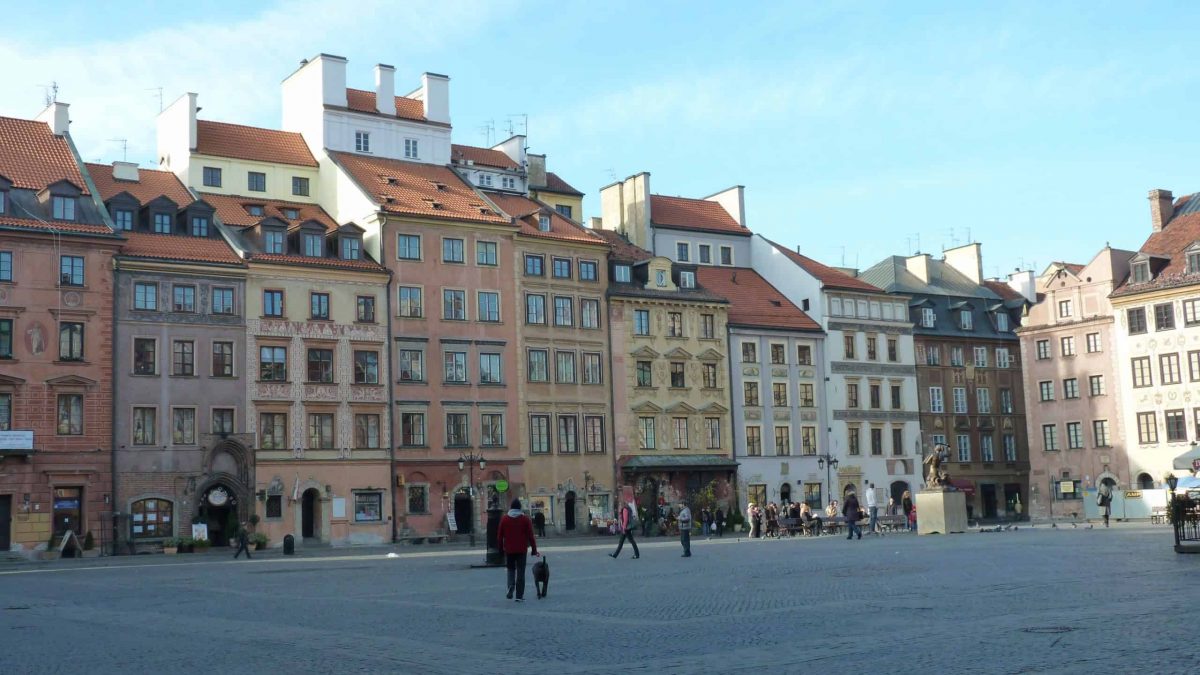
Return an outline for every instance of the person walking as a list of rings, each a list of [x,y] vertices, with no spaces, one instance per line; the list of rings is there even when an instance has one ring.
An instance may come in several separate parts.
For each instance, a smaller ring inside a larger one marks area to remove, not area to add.
[[[760,522],[758,516],[758,509],[754,502],[750,502],[747,508],[747,519],[750,530],[750,538],[758,538],[760,533]]]
[[[877,532],[878,513],[877,498],[875,489],[873,483],[868,482],[866,489],[866,504],[869,517],[868,531],[873,534]]]
[[[1103,518],[1105,528],[1109,527],[1109,523],[1111,510],[1112,494],[1110,486],[1106,484],[1102,484],[1098,490],[1097,499],[1097,504],[1100,508],[1100,512]]]
[[[701,513],[701,519],[702,535],[707,538],[711,536],[712,532],[712,517],[711,513],[707,507],[703,507]]]
[[[633,529],[637,526],[633,508],[630,504],[626,503],[622,507],[618,521],[621,532],[621,534],[616,551],[608,555],[614,559],[618,557],[627,539],[633,549],[633,559],[638,559],[640,555],[638,547],[634,537]]]
[[[510,510],[501,518],[497,531],[497,545],[505,553],[507,573],[507,599],[513,599],[515,590],[515,602],[522,602],[525,588],[525,577],[527,550],[531,550],[533,556],[541,557],[537,550],[532,521],[522,512],[520,500],[515,498],[510,505]]]
[[[723,535],[725,524],[725,514],[722,508],[718,508],[715,514],[715,519],[717,535],[720,539]]]
[[[848,532],[847,540],[851,539],[856,535],[860,541],[862,537],[862,531],[858,524],[862,514],[860,508],[858,500],[854,492],[850,492],[845,496],[845,500],[842,508],[842,512],[846,519]]]
[[[680,534],[680,540],[684,551],[682,557],[691,557],[690,544],[690,537],[692,525],[692,515],[690,509],[685,502],[680,502],[679,507],[678,522]]]
[[[533,523],[537,533],[537,536],[543,538],[547,535],[545,533],[546,519],[543,511],[539,510],[533,515]]]
[[[247,522],[242,522],[237,536],[238,547],[233,558],[237,559],[242,552],[245,552],[247,559],[251,559],[251,555],[248,546],[248,541]]]
[[[910,531],[915,530],[915,519],[911,517],[914,506],[910,491],[907,490],[903,492],[901,500],[901,507],[905,518],[906,528]]]

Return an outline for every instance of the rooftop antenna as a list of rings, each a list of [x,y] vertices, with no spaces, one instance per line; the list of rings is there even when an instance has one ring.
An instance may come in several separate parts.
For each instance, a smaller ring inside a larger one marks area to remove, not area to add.
[[[919,254],[921,253],[921,243],[920,234],[919,232],[915,234],[917,247],[916,253]]]
[[[513,118],[520,118],[522,122],[522,135],[528,136],[528,113],[509,113],[510,125],[510,136],[513,135],[511,124]]]
[[[155,92],[158,99],[159,107],[159,112],[161,113],[163,109],[163,87],[159,86],[160,87],[155,87],[147,88],[146,91]]]
[[[123,162],[127,161],[127,152],[128,140],[124,138],[116,138],[112,139],[107,139],[111,142],[116,142],[121,143],[122,147],[122,160]]]
[[[840,247],[841,249],[841,262],[840,266],[844,268],[846,265],[846,248],[844,245]]]
[[[507,136],[511,138],[514,134],[513,120],[510,116],[506,121],[507,127],[506,125]]]
[[[494,138],[495,126],[494,119],[490,119],[480,126],[480,132],[485,138],[486,146],[489,147],[494,145],[493,138]]]
[[[972,243],[973,241],[971,234],[971,229],[969,226],[966,228],[967,234],[967,243]]]
[[[614,169],[610,168],[606,170],[608,174],[609,174],[610,178],[615,183],[618,179]]]
[[[57,81],[53,81],[48,85],[40,85],[44,90],[44,105],[48,107],[57,101],[57,96],[59,88]]]

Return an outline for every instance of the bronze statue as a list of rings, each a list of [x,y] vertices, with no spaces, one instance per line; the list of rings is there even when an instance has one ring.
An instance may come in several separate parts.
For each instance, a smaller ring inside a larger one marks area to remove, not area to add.
[[[950,477],[948,472],[943,466],[948,460],[949,455],[947,445],[938,443],[934,448],[932,452],[924,459],[924,463],[929,464],[929,468],[926,478],[926,483],[928,488],[940,487],[950,487]]]

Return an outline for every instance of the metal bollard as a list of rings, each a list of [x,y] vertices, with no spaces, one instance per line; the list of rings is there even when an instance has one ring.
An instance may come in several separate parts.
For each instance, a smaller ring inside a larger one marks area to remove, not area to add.
[[[289,534],[284,537],[283,544],[283,551],[285,555],[294,555],[295,551],[295,539],[293,535]]]

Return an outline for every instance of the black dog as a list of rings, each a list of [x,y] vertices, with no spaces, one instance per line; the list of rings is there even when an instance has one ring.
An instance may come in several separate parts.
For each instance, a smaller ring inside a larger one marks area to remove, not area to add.
[[[547,593],[550,575],[550,571],[545,556],[542,556],[541,559],[534,563],[532,567],[532,571],[537,597],[539,599],[545,598]]]

